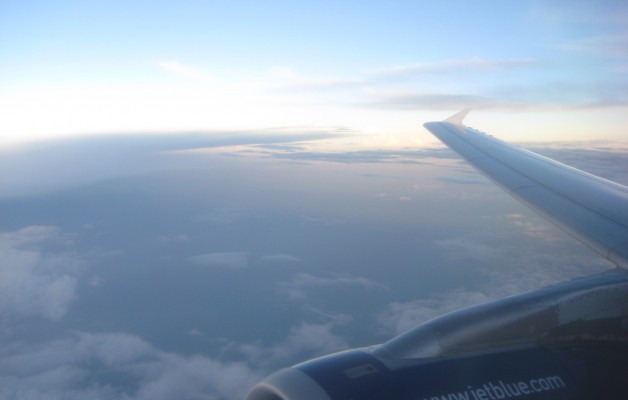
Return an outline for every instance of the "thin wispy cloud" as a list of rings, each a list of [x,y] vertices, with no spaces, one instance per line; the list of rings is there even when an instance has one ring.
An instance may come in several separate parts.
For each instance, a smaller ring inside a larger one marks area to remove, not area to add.
[[[619,33],[621,34],[588,37],[557,46],[561,49],[577,52],[593,53],[612,58],[627,59],[628,55],[625,49],[628,48],[628,33]]]
[[[156,64],[161,68],[161,69],[171,74],[188,79],[199,82],[210,82],[210,75],[205,71],[199,68],[183,64],[177,61],[161,61]]]
[[[516,68],[528,68],[540,65],[539,61],[532,59],[506,59],[502,60],[496,59],[470,58],[472,59],[453,60],[438,62],[419,62],[376,69],[371,71],[372,76],[379,78],[397,76],[461,73],[478,72],[490,72],[498,70],[506,70]]]
[[[216,252],[214,253],[208,253],[190,257],[189,260],[194,264],[205,267],[223,267],[237,269],[246,268],[249,264],[249,252]]]
[[[362,90],[387,84],[392,79],[406,78],[439,74],[463,73],[467,74],[471,72],[493,72],[499,70],[507,70],[519,68],[530,68],[538,66],[540,62],[533,59],[507,59],[503,60],[495,59],[471,58],[472,59],[453,60],[438,62],[419,62],[408,64],[377,68],[365,71],[357,71],[353,77],[320,77],[308,76],[297,72],[293,69],[287,68],[274,69],[273,76],[276,83],[268,86],[276,89],[280,88],[288,90],[341,89],[353,88]]]
[[[362,105],[369,107],[404,110],[440,110],[461,109],[467,107],[471,107],[477,109],[512,108],[523,105],[507,100],[501,100],[483,95],[467,94],[432,93],[428,94],[417,92],[395,92],[379,91],[368,94],[369,101],[362,103]]]
[[[250,210],[239,208],[222,208],[210,210],[206,213],[192,217],[192,220],[198,222],[204,222],[222,225],[231,225],[242,221],[246,219],[254,218],[254,216]]]
[[[444,182],[462,184],[485,184],[489,182],[482,177],[468,176],[470,177],[456,176],[442,176],[437,179]]]
[[[451,110],[471,107],[475,109],[511,111],[551,111],[582,110],[624,106],[628,104],[625,89],[621,83],[604,84],[599,82],[579,81],[560,81],[555,76],[545,81],[517,86],[507,82],[520,82],[519,73],[554,69],[550,62],[531,58],[509,59],[469,58],[457,60],[422,62],[373,69],[369,71],[358,71],[350,78],[337,77],[329,78],[307,77],[290,69],[283,72],[284,78],[271,85],[275,89],[298,92],[304,90],[323,94],[332,89],[342,89],[346,91],[342,98],[335,99],[343,104],[360,107],[394,110]],[[588,38],[559,46],[565,51],[590,52],[617,60],[610,68],[618,72],[628,71],[625,52],[628,36],[621,34]],[[480,83],[472,89],[460,84],[454,91],[446,85],[439,89],[430,84],[435,75],[450,75],[467,79],[469,74],[483,78],[475,80]],[[493,82],[489,75],[497,72],[510,76],[512,80],[497,80]],[[396,87],[403,82],[408,88],[401,91]],[[417,80],[423,83],[416,87]]]
[[[301,259],[292,255],[286,254],[273,254],[269,255],[265,255],[259,258],[261,261],[270,263],[291,264],[297,263],[301,263],[302,261]]]
[[[291,68],[276,68],[272,70],[271,80],[262,86],[272,90],[328,90],[353,88],[361,86],[367,83],[365,79],[355,78],[329,77],[323,77],[309,76],[299,73]]]
[[[344,273],[340,274],[334,274],[328,277],[323,277],[305,273],[297,273],[290,280],[279,284],[279,287],[289,295],[289,297],[297,299],[307,299],[307,293],[315,289],[326,288],[333,288],[352,287],[370,290],[375,289],[385,289],[385,286],[380,283],[373,281],[361,276],[356,276]]]

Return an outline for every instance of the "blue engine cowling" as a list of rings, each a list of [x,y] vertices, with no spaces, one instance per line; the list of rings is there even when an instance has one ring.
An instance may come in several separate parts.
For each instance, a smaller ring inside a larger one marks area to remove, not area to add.
[[[253,387],[247,396],[248,400],[489,400],[516,399],[628,399],[628,272],[617,270],[564,283],[519,296],[515,296],[448,314],[428,322],[381,345],[341,352],[312,360],[275,373]]]

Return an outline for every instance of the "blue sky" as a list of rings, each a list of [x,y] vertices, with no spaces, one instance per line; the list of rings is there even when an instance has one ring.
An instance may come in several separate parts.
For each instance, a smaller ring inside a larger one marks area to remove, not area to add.
[[[177,3],[155,1],[63,2],[32,1],[3,4],[1,24],[0,103],[5,115],[1,123],[4,143],[71,134],[231,129],[262,129],[278,126],[345,126],[366,134],[410,135],[417,131],[424,120],[441,119],[465,106],[477,108],[471,118],[516,139],[622,137],[626,120],[627,8],[622,1],[519,1],[499,2],[481,1],[309,2],[189,1]]]

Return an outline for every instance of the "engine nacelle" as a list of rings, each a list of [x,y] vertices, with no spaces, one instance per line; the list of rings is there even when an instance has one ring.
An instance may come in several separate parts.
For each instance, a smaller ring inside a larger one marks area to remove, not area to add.
[[[381,345],[346,351],[318,358],[277,372],[254,386],[247,396],[248,400],[471,400],[496,400],[521,398],[540,399],[628,399],[628,272],[617,270],[564,283],[519,296],[512,297],[454,312],[432,320]]]

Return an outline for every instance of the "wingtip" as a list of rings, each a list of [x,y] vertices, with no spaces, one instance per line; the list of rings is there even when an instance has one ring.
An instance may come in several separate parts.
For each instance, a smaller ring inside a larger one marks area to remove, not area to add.
[[[458,125],[462,125],[464,119],[471,110],[471,108],[466,108],[446,119],[445,121],[448,122]]]

